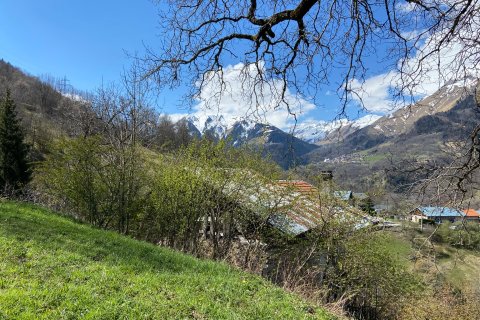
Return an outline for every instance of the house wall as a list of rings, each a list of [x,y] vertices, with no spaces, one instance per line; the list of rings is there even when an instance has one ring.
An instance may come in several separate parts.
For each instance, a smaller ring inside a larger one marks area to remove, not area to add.
[[[420,223],[420,220],[425,219],[426,219],[426,217],[422,215],[418,214],[413,214],[411,217],[411,221],[416,223]]]
[[[411,212],[411,221],[415,222],[416,223],[420,223],[420,220],[425,219],[423,220],[428,220],[433,221],[438,224],[440,223],[447,222],[456,222],[461,221],[466,217],[460,216],[431,216],[427,217],[417,208]]]
[[[479,217],[477,217],[469,216],[471,217],[467,216],[466,215],[465,220],[470,221],[475,221],[480,222],[480,221]]]
[[[417,208],[411,212],[410,213],[410,219],[412,222],[419,223],[421,219],[426,219],[426,216],[423,215],[421,211]]]

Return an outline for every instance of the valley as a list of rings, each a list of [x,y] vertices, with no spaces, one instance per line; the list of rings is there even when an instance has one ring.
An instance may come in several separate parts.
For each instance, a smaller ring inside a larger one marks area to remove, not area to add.
[[[74,317],[79,314],[95,317],[136,317],[140,314],[163,317],[226,318],[306,318],[411,319],[413,309],[442,318],[445,310],[436,308],[435,299],[446,299],[452,303],[454,315],[476,313],[475,305],[465,304],[463,298],[473,299],[475,287],[465,284],[475,279],[480,241],[479,216],[469,217],[462,210],[477,211],[480,199],[474,189],[469,189],[459,201],[455,192],[436,194],[421,184],[462,157],[468,136],[480,121],[475,99],[476,82],[451,83],[415,104],[383,116],[368,116],[355,120],[298,124],[298,131],[286,132],[273,125],[244,119],[229,126],[222,116],[210,116],[201,124],[197,118],[187,117],[175,122],[165,115],[106,90],[99,93],[65,92],[52,79],[46,81],[27,74],[6,62],[0,61],[0,91],[10,87],[29,148],[33,175],[31,186],[26,191],[4,195],[17,201],[2,200],[0,207],[0,249],[8,261],[0,271],[4,274],[1,315],[8,318],[27,317],[31,314],[55,317],[65,311]],[[89,295],[113,295],[111,310]],[[59,252],[75,275],[56,263],[53,252]],[[119,260],[129,275],[124,279],[112,263]],[[164,286],[167,300],[156,295],[144,296]],[[76,250],[78,239],[85,239],[84,252]],[[26,230],[34,230],[33,224],[39,226],[27,242]],[[343,295],[350,295],[340,308],[335,306]],[[176,275],[162,270],[166,260]],[[104,246],[117,248],[114,255],[105,252]],[[26,270],[19,281],[13,274],[19,270]],[[438,208],[458,215],[445,217]],[[48,274],[48,285],[41,281],[41,274]],[[195,282],[191,270],[203,275]],[[85,302],[81,306],[72,303],[76,298]],[[92,274],[88,275],[78,269],[80,265]],[[455,290],[462,290],[461,298],[454,295]],[[46,209],[24,203],[35,202]],[[108,272],[108,278],[102,276],[100,269]],[[140,257],[131,252],[148,252]],[[35,283],[33,287],[24,285],[25,281]],[[100,242],[106,236],[112,243]],[[64,288],[58,295],[54,287]],[[128,288],[121,285],[122,281],[130,283]],[[238,288],[247,288],[244,293],[238,293]],[[18,285],[25,291],[20,296]],[[138,305],[137,309],[123,306]]]

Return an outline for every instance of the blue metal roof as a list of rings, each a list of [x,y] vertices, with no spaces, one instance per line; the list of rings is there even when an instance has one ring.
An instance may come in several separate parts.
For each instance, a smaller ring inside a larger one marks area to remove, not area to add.
[[[281,215],[272,215],[268,220],[269,223],[283,232],[296,236],[309,230],[307,227],[295,222],[288,217],[289,216]]]
[[[418,208],[425,216],[430,217],[462,217],[466,214],[456,209],[445,207],[420,207]]]
[[[339,199],[347,201],[347,200],[351,199],[352,195],[352,191],[334,191],[334,196]]]

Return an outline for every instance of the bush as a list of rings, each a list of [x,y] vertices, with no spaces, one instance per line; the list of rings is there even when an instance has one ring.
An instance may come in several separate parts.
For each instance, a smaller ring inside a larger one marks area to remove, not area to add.
[[[447,286],[442,286],[431,294],[425,294],[422,298],[413,300],[406,304],[399,315],[399,319],[404,320],[416,319],[421,320],[446,320],[469,319],[478,319],[480,314],[480,303],[479,292],[475,292],[474,290],[466,290],[462,293]]]
[[[209,256],[216,259],[226,257],[237,234],[248,233],[247,238],[254,237],[256,233],[266,221],[268,213],[245,204],[246,194],[255,194],[258,202],[262,201],[259,191],[270,179],[256,172],[261,171],[271,177],[277,172],[274,167],[244,150],[235,149],[222,142],[217,144],[205,140],[192,144],[175,152],[152,161],[150,165],[154,169],[149,177],[150,203],[142,217],[140,234],[150,241],[159,242],[187,252]],[[208,241],[208,253],[200,245],[200,241]]]
[[[446,222],[441,224],[432,237],[434,241],[441,243],[445,243],[454,247],[475,250],[480,250],[480,224],[475,221],[464,221],[464,222],[453,224]]]
[[[117,149],[110,145],[104,143],[100,136],[71,139],[61,139],[52,146],[49,154],[44,162],[40,164],[35,177],[35,184],[40,191],[50,197],[52,204],[73,212],[76,217],[100,227],[115,229],[123,233],[129,233],[132,222],[144,203],[144,199],[146,195],[143,183],[145,180],[141,153],[133,147],[126,149]]]
[[[330,290],[337,291],[336,296],[343,295],[347,297],[346,306],[352,315],[366,319],[393,319],[397,317],[400,309],[407,300],[418,293],[421,288],[421,281],[407,269],[406,262],[398,255],[396,243],[399,241],[395,239],[391,235],[379,232],[375,233],[361,232],[356,235],[347,239],[344,245],[345,250],[343,254],[339,255],[338,266],[333,275],[330,285]]]

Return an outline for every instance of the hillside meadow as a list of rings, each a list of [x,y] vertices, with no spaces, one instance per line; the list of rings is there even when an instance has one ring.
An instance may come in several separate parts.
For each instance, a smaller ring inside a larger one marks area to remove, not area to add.
[[[96,229],[35,206],[16,202],[0,202],[0,299],[0,319],[203,319],[333,319],[325,311],[309,304],[256,276],[245,273],[218,262],[200,260],[193,257],[123,236],[113,232]]]

